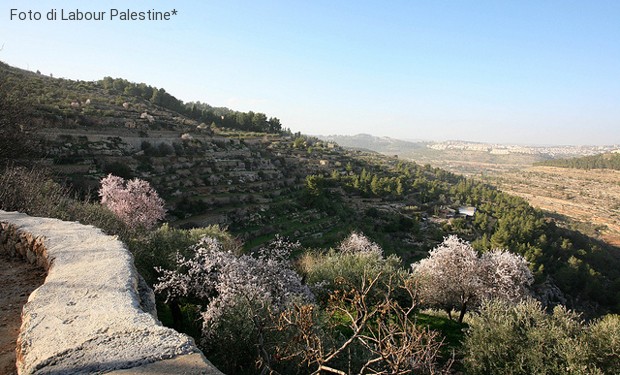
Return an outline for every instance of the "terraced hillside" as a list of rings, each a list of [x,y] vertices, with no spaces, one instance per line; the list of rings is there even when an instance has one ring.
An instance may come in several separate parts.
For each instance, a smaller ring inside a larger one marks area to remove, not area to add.
[[[253,135],[234,133],[228,135],[210,134],[196,130],[188,132],[102,129],[91,131],[81,128],[68,129],[55,128],[36,131],[45,145],[49,157],[42,160],[50,168],[69,179],[72,185],[82,190],[97,189],[100,178],[108,173],[128,177],[138,177],[150,181],[165,199],[169,213],[167,218],[173,225],[183,227],[197,227],[215,224],[227,227],[251,248],[270,240],[277,234],[293,237],[310,246],[335,243],[353,229],[359,229],[362,225],[357,221],[372,207],[393,222],[403,214],[411,218],[411,210],[405,212],[404,204],[395,204],[377,197],[345,194],[341,188],[330,190],[339,198],[327,206],[317,205],[307,191],[307,176],[319,176],[346,175],[397,164],[397,160],[384,158],[376,154],[345,150],[334,144],[325,143],[310,138],[271,134]],[[407,237],[413,242],[413,233],[395,234],[385,241],[394,241],[395,237]],[[408,250],[417,251],[426,249],[430,244]],[[380,218],[375,231],[381,232]],[[423,213],[418,209],[415,213],[420,218]]]
[[[620,286],[620,250],[571,230],[559,227],[520,198],[502,193],[492,187],[443,170],[372,152],[345,149],[334,143],[283,130],[276,119],[251,112],[245,113],[182,102],[166,93],[165,100],[159,95],[144,95],[150,86],[112,79],[92,82],[79,82],[53,78],[0,65],[0,92],[4,97],[0,109],[4,123],[0,137],[32,152],[9,155],[9,163],[23,163],[51,169],[74,190],[83,194],[96,192],[100,179],[109,173],[128,178],[137,177],[150,181],[165,200],[168,213],[166,220],[173,226],[194,227],[216,224],[226,227],[250,250],[280,234],[299,241],[307,248],[327,248],[336,244],[354,230],[363,232],[387,252],[399,255],[405,267],[412,261],[423,257],[448,234],[456,234],[471,242],[481,251],[499,247],[525,255],[535,273],[541,295],[558,288],[563,293],[546,299],[551,304],[561,301],[595,315],[605,311],[620,311],[620,295],[606,292]]]

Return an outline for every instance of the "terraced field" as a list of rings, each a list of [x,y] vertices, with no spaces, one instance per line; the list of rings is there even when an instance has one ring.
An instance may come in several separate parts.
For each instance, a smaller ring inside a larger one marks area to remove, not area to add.
[[[491,183],[497,186],[503,191],[520,196],[528,200],[532,205],[548,212],[567,225],[602,239],[607,242],[616,246],[620,246],[620,171],[608,170],[586,170],[538,166],[492,174],[486,179]]]

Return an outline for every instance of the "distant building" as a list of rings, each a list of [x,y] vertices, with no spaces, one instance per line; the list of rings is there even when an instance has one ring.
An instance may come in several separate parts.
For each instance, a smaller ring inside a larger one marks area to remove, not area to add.
[[[462,217],[473,217],[476,211],[476,209],[475,207],[467,206],[462,206],[458,208],[458,215]]]

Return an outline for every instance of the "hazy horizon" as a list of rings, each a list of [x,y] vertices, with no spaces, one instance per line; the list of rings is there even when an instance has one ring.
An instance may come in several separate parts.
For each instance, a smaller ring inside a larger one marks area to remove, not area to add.
[[[503,3],[484,1],[466,4],[458,1],[422,3],[406,1],[382,2],[247,2],[239,1],[196,3],[185,1],[111,1],[85,4],[75,0],[47,0],[28,5],[14,0],[1,5],[0,40],[0,60],[17,67],[76,80],[95,80],[110,76],[162,87],[182,101],[199,101],[243,111],[251,110],[280,118],[284,126],[308,134],[371,134],[399,139],[452,140],[504,144],[543,145],[612,145],[620,143],[620,54],[619,3],[610,1],[567,3],[562,1]],[[49,11],[108,12],[112,9],[136,11],[178,11],[169,21],[109,20],[96,21],[46,20],[11,20],[11,9],[39,11],[44,18]]]
[[[415,143],[444,143],[453,142],[476,143],[492,145],[506,145],[532,147],[536,147],[540,148],[545,147],[620,147],[620,144],[616,143],[598,144],[547,144],[525,143],[518,143],[510,142],[506,143],[496,142],[488,142],[464,139],[411,139],[395,137],[366,133],[358,133],[356,134],[308,134],[309,136],[322,137],[337,137],[346,136],[350,137],[363,136],[365,135],[373,137],[394,139],[393,140]]]

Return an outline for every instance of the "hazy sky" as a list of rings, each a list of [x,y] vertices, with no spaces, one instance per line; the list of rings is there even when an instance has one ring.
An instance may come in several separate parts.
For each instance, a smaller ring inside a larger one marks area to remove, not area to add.
[[[490,142],[538,144],[620,144],[620,1],[544,1],[463,0],[447,1],[339,1],[335,0],[241,1],[126,0],[122,1],[33,1],[1,0],[0,5],[0,60],[12,65],[72,79],[96,80],[108,75],[161,87],[183,101],[200,101],[237,110],[262,112],[280,118],[285,127],[308,134],[346,134],[369,133],[407,139],[445,140],[456,139]],[[179,11],[170,21],[131,21],[109,20],[111,8],[121,11]],[[60,11],[69,12],[76,10],[106,12],[104,21],[62,21]],[[11,9],[41,11],[42,21],[10,20]],[[44,21],[49,10],[57,9],[57,21]]]

